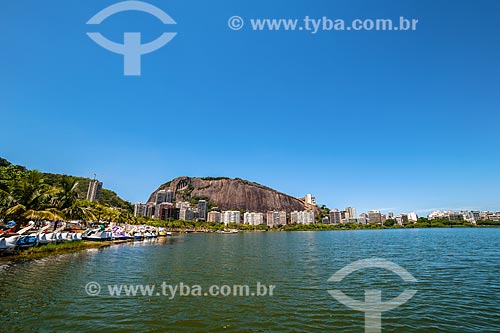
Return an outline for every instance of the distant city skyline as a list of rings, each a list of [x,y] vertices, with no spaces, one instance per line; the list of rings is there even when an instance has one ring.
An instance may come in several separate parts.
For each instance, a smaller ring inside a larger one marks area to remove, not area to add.
[[[394,225],[405,226],[411,224],[426,223],[430,220],[437,220],[437,224],[443,224],[446,220],[454,223],[462,221],[474,225],[488,221],[496,222],[500,221],[500,212],[462,211],[435,211],[430,214],[422,216],[414,212],[403,213],[395,215],[392,211],[386,214],[378,210],[373,210],[357,215],[355,207],[346,207],[343,211],[336,208],[328,209],[321,207],[311,208],[311,201],[314,197],[308,193],[304,198],[300,198],[304,204],[303,210],[294,210],[288,212],[284,210],[249,210],[235,205],[233,210],[220,209],[215,206],[208,212],[210,201],[203,199],[184,201],[175,199],[175,195],[172,190],[158,190],[148,203],[134,203],[134,216],[141,218],[150,218],[162,220],[174,220],[229,224],[233,223],[254,226],[264,225],[272,228],[292,224],[310,225],[319,223],[337,225],[341,224],[358,225],[376,224],[390,227]],[[166,193],[173,193],[168,200]]]
[[[392,213],[397,214],[415,213],[421,216],[426,216],[436,211],[487,211],[496,212],[500,211],[500,205],[479,205],[477,206],[469,205],[450,207],[442,205],[429,208],[413,208],[409,205],[407,209],[404,208],[392,207],[371,209],[363,207],[359,209],[353,205],[349,206],[335,205],[326,204],[327,200],[320,199],[316,202],[316,196],[309,194],[294,196],[295,198],[303,199],[306,203],[310,203],[311,198],[318,206],[324,205],[328,208],[349,211],[350,208],[355,214],[358,210],[360,213],[372,211],[379,211],[384,214]],[[104,186],[102,182],[92,180],[88,187],[87,200],[91,201],[96,199],[95,195],[99,196],[102,187],[118,192],[114,189]],[[117,192],[121,198],[128,201],[132,204],[141,203],[145,203],[152,193],[157,189],[159,185],[165,183],[167,180],[158,181],[158,185],[145,195],[144,198],[137,200],[131,200]],[[170,202],[173,198],[174,191],[169,190],[160,190],[159,196],[164,198],[160,199],[156,196],[155,201],[160,202]],[[267,184],[260,184],[289,195],[293,195],[271,186]],[[71,174],[67,172],[60,171],[59,173],[73,176],[90,177],[90,176]],[[23,163],[18,163],[6,157],[3,157],[13,164],[23,165]],[[94,183],[100,186],[96,192],[93,185]],[[51,173],[54,171],[48,170],[40,170],[38,171]],[[211,175],[211,177],[227,177],[225,176]],[[29,166],[25,165],[29,169],[33,169]],[[345,199],[339,202],[347,202]],[[254,181],[251,178],[246,180]],[[313,191],[302,191],[305,192],[315,192]],[[236,178],[243,178],[241,177],[233,177]],[[170,178],[176,178],[178,176]]]
[[[0,155],[17,164],[44,171],[93,178],[93,173],[109,188],[130,202],[144,202],[162,183],[179,176],[224,176],[251,180],[299,198],[311,192],[319,205],[342,208],[352,206],[359,212],[381,211],[429,213],[437,209],[500,210],[500,154],[500,112],[500,45],[498,40],[500,2],[492,0],[467,1],[381,0],[323,1],[318,7],[301,0],[288,7],[284,2],[255,1],[251,3],[217,0],[195,4],[188,1],[148,1],[173,17],[177,36],[166,47],[142,57],[142,77],[123,77],[123,56],[105,51],[86,36],[89,28],[85,23],[105,6],[102,1],[90,0],[49,6],[44,2],[6,2],[0,11],[1,45],[7,45],[1,57],[0,110],[3,125]],[[281,31],[256,33],[246,29],[231,31],[226,20],[233,15],[244,17],[283,17],[394,18],[404,17],[420,19],[417,31],[379,33],[375,31],[302,33]],[[166,28],[153,16],[130,12],[114,16],[99,26],[99,32],[115,42],[123,39],[124,30],[141,32],[145,40],[154,41]]]

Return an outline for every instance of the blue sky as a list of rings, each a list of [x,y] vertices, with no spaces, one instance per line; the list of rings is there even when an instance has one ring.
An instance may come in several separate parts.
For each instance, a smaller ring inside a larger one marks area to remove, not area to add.
[[[359,212],[373,209],[426,212],[435,208],[500,210],[500,137],[498,126],[500,119],[500,47],[498,42],[500,1],[460,1],[443,0],[343,1],[230,1],[150,0],[177,21],[177,25],[164,27],[155,17],[139,12],[121,13],[107,19],[101,26],[91,29],[84,23],[100,10],[117,1],[35,0],[3,1],[0,12],[0,113],[1,125],[0,155],[15,163],[46,171],[91,177],[95,172],[106,186],[132,202],[144,201],[159,184],[177,176],[225,176],[249,179],[298,197],[312,192],[321,204],[341,208],[354,205]],[[240,31],[229,30],[226,20],[235,14],[245,18],[278,18],[329,17],[349,20],[357,18],[419,18],[418,30],[413,32],[297,32],[255,32],[247,25]],[[142,57],[142,77],[123,77],[123,57],[102,49],[85,35],[89,30],[98,31],[110,39],[121,43],[124,31],[141,31],[144,40],[151,41],[167,30],[179,33],[174,40],[162,49]]]

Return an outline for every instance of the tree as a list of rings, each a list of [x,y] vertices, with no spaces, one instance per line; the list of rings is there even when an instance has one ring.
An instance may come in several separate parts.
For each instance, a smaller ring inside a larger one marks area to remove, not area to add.
[[[77,188],[79,184],[78,179],[67,176],[62,176],[59,183],[59,189],[53,198],[53,203],[58,209],[63,210],[67,209],[73,206],[78,199],[78,195]]]
[[[392,227],[398,222],[394,219],[388,219],[382,224],[386,227]]]
[[[82,200],[78,200],[71,204],[73,205],[63,209],[62,212],[66,220],[78,220],[84,222],[90,222],[96,219],[96,217],[93,212],[89,201]]]
[[[5,212],[6,217],[20,221],[21,224],[30,220],[40,221],[41,220],[50,220],[54,221],[63,219],[61,212],[57,208],[50,206],[51,197],[56,191],[52,188],[44,183],[43,177],[41,173],[37,171],[28,171],[17,181],[12,182],[9,188],[9,199],[11,206]]]

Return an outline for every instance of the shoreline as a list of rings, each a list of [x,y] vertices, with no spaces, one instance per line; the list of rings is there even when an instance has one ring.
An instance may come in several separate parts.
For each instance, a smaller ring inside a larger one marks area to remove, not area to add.
[[[7,260],[30,260],[59,255],[78,252],[90,249],[99,249],[109,247],[113,245],[133,242],[133,240],[99,241],[85,241],[78,241],[49,244],[30,248],[10,254],[0,256],[0,261]],[[241,233],[254,232],[262,233],[263,232],[313,232],[336,231],[358,231],[393,230],[416,229],[448,229],[493,228],[500,228],[500,226],[495,225],[473,226],[462,225],[460,226],[428,227],[417,227],[367,228],[349,229],[351,228],[313,229],[306,228],[297,230],[281,230],[277,229],[263,230],[237,230]],[[199,234],[212,234],[216,232],[212,231],[191,231],[189,232],[179,232],[182,234],[188,234],[192,233]]]
[[[81,241],[75,241],[71,242],[48,244],[30,248],[20,251],[5,255],[0,256],[0,259],[11,259],[15,260],[24,259],[29,260],[41,258],[56,255],[79,252],[80,251],[90,249],[97,249],[112,246],[110,245],[123,243],[123,241],[107,241],[103,242]]]

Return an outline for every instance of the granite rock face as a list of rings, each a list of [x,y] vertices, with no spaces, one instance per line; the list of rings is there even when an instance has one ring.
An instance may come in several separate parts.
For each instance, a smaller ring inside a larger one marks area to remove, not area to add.
[[[238,210],[258,212],[265,212],[275,210],[290,212],[316,208],[309,206],[302,200],[285,194],[259,184],[240,179],[220,178],[201,178],[179,177],[161,186],[154,192],[150,195],[149,202],[155,202],[156,194],[159,190],[174,190],[176,201],[187,201],[194,199],[204,199],[208,200],[214,204],[221,210]]]

